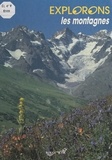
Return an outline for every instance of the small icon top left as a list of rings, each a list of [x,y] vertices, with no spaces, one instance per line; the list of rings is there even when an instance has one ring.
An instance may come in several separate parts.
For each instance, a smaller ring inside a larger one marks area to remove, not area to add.
[[[2,4],[0,6],[0,15],[2,18],[9,19],[14,15],[15,15],[15,5],[11,3],[13,2],[2,2]]]

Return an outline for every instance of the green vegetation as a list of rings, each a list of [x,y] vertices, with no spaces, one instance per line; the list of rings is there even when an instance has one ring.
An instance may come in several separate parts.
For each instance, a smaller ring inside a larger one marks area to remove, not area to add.
[[[0,125],[2,126],[6,125],[6,127],[10,127],[15,126],[17,125],[18,109],[17,105],[18,105],[20,97],[24,97],[26,101],[25,105],[26,111],[26,120],[27,124],[33,123],[38,119],[46,117],[47,118],[55,116],[58,116],[62,111],[67,112],[77,106],[82,106],[86,103],[83,101],[78,99],[74,99],[74,98],[64,93],[60,90],[53,86],[49,84],[48,84],[42,80],[40,80],[26,73],[9,68],[6,68],[2,66],[0,66]]]
[[[44,119],[37,122],[33,125],[27,126],[26,125],[21,135],[17,130],[12,128],[4,132],[0,138],[0,159],[3,160],[61,160],[112,160],[112,98],[104,99],[93,102],[86,107],[82,108],[75,108],[71,113],[67,114],[60,115],[60,118],[57,119],[55,118],[47,120]]]
[[[111,160],[112,154],[112,96],[106,98],[89,103],[89,105],[84,106],[84,101],[75,100],[70,96],[65,94],[61,91],[54,87],[33,77],[32,76],[22,72],[7,68],[1,67],[0,70],[0,108],[1,106],[0,115],[0,122],[3,127],[1,128],[0,143],[0,159],[3,160],[28,160],[26,159],[33,160]],[[64,114],[60,114],[61,111],[64,111]]]

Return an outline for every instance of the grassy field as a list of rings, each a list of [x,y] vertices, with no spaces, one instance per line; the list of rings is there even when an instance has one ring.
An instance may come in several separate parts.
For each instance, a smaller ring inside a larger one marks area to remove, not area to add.
[[[26,118],[27,124],[33,123],[37,120],[44,117],[48,118],[52,117],[57,116],[62,112],[67,112],[75,107],[85,106],[85,102],[82,100],[76,99],[64,93],[60,90],[53,86],[47,83],[46,83],[42,80],[40,80],[26,73],[9,68],[6,68],[2,66],[0,66],[0,125],[2,126],[4,125],[9,128],[13,126],[17,126],[18,108],[19,98],[21,97],[25,98],[26,114]]]
[[[19,133],[17,129],[10,129],[0,135],[0,160],[112,160],[112,102],[112,96],[103,99],[97,100],[93,102],[91,101],[88,106],[80,108],[76,108],[69,113],[62,115],[58,119],[54,118],[49,120],[41,120],[37,123],[29,126],[25,126],[24,132]]]

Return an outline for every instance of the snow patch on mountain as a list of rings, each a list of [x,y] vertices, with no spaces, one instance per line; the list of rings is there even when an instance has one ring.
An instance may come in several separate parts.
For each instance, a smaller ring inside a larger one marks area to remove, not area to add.
[[[64,53],[66,53],[68,51],[68,47],[63,44],[64,43],[60,41],[58,48],[59,49]]]
[[[2,37],[6,35],[6,32],[2,32],[1,31]]]
[[[98,67],[102,65],[108,57],[108,55],[105,57],[101,59],[100,59],[98,63],[95,62],[95,58],[93,58],[93,55],[100,50],[102,46],[97,46],[94,50],[92,49],[96,46],[97,42],[91,42],[87,44],[85,49],[81,51],[76,55],[74,55],[70,56],[69,60],[68,61],[69,66],[71,66],[71,69],[74,69],[74,73],[72,73],[66,74],[67,80],[66,78],[66,82],[77,82],[84,81],[87,76],[88,76],[95,71]],[[110,55],[110,49],[108,49],[109,53]]]
[[[12,65],[6,62],[5,62],[4,66],[7,67],[13,68],[12,67]]]
[[[17,59],[18,61],[22,55],[25,59],[25,56],[26,52],[24,52],[19,49],[18,49],[14,51],[8,50],[7,48],[7,50],[13,58]]]
[[[74,46],[75,46],[78,41],[78,39],[74,38],[72,38],[71,41],[72,42],[67,45],[64,45],[63,41],[59,40],[59,42],[57,46],[54,42],[53,45],[51,48],[52,52],[62,60],[63,60],[63,59],[65,55],[65,54],[69,52],[70,55],[71,53],[71,51]]]
[[[30,41],[31,43],[36,45],[40,45],[42,44],[38,41]]]
[[[99,52],[103,46],[103,45],[99,46],[98,46],[92,50],[92,54]]]
[[[57,84],[59,87],[67,89],[68,87],[67,88],[66,84],[62,84],[58,83]]]
[[[28,30],[30,34],[34,34],[34,30]]]
[[[106,52],[110,52],[108,53],[111,54],[112,46],[110,47],[107,49],[106,48]]]
[[[13,67],[10,63],[9,61],[5,62],[4,65],[5,67],[9,67],[12,68]]]
[[[7,43],[3,44],[1,46],[3,47],[7,45]]]
[[[112,32],[111,30],[110,37],[112,40]]]
[[[43,72],[43,70],[41,69],[34,69],[33,72],[34,73],[38,71]]]
[[[63,33],[61,34],[60,34],[56,36],[55,35],[55,39],[61,39],[59,38],[63,37],[64,33]]]
[[[54,47],[51,47],[52,52],[56,54],[55,55],[59,57],[59,55],[58,55],[60,51],[58,47],[57,49],[57,46],[52,46]]]
[[[74,38],[72,38],[72,44],[71,42],[68,46],[68,50],[70,51],[78,41],[78,39]]]
[[[69,60],[66,62],[72,67],[70,68],[74,68],[77,64],[78,66],[81,65],[83,67],[81,64],[81,63],[85,64],[89,63],[93,60],[92,55],[92,50],[95,46],[97,43],[98,42],[89,42],[91,43],[87,43],[85,49],[80,51],[78,54],[70,56]]]

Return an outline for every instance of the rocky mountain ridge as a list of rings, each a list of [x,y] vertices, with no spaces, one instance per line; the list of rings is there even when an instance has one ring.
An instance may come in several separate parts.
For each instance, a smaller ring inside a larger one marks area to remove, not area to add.
[[[88,77],[94,75],[97,79],[96,74],[98,69],[103,68],[109,63],[111,63],[112,43],[112,32],[105,30],[101,30],[93,35],[86,35],[80,32],[81,33],[76,34],[68,28],[63,29],[62,31],[58,31],[51,39],[46,39],[43,33],[39,32],[31,31],[26,27],[22,26],[18,26],[17,28],[14,28],[10,31],[5,33],[1,32],[0,35],[0,64],[9,67],[19,68],[20,69],[30,73],[56,82],[59,87],[63,88],[71,93],[76,94],[78,89],[82,84],[87,82]],[[100,69],[101,73],[102,75],[102,71]]]

